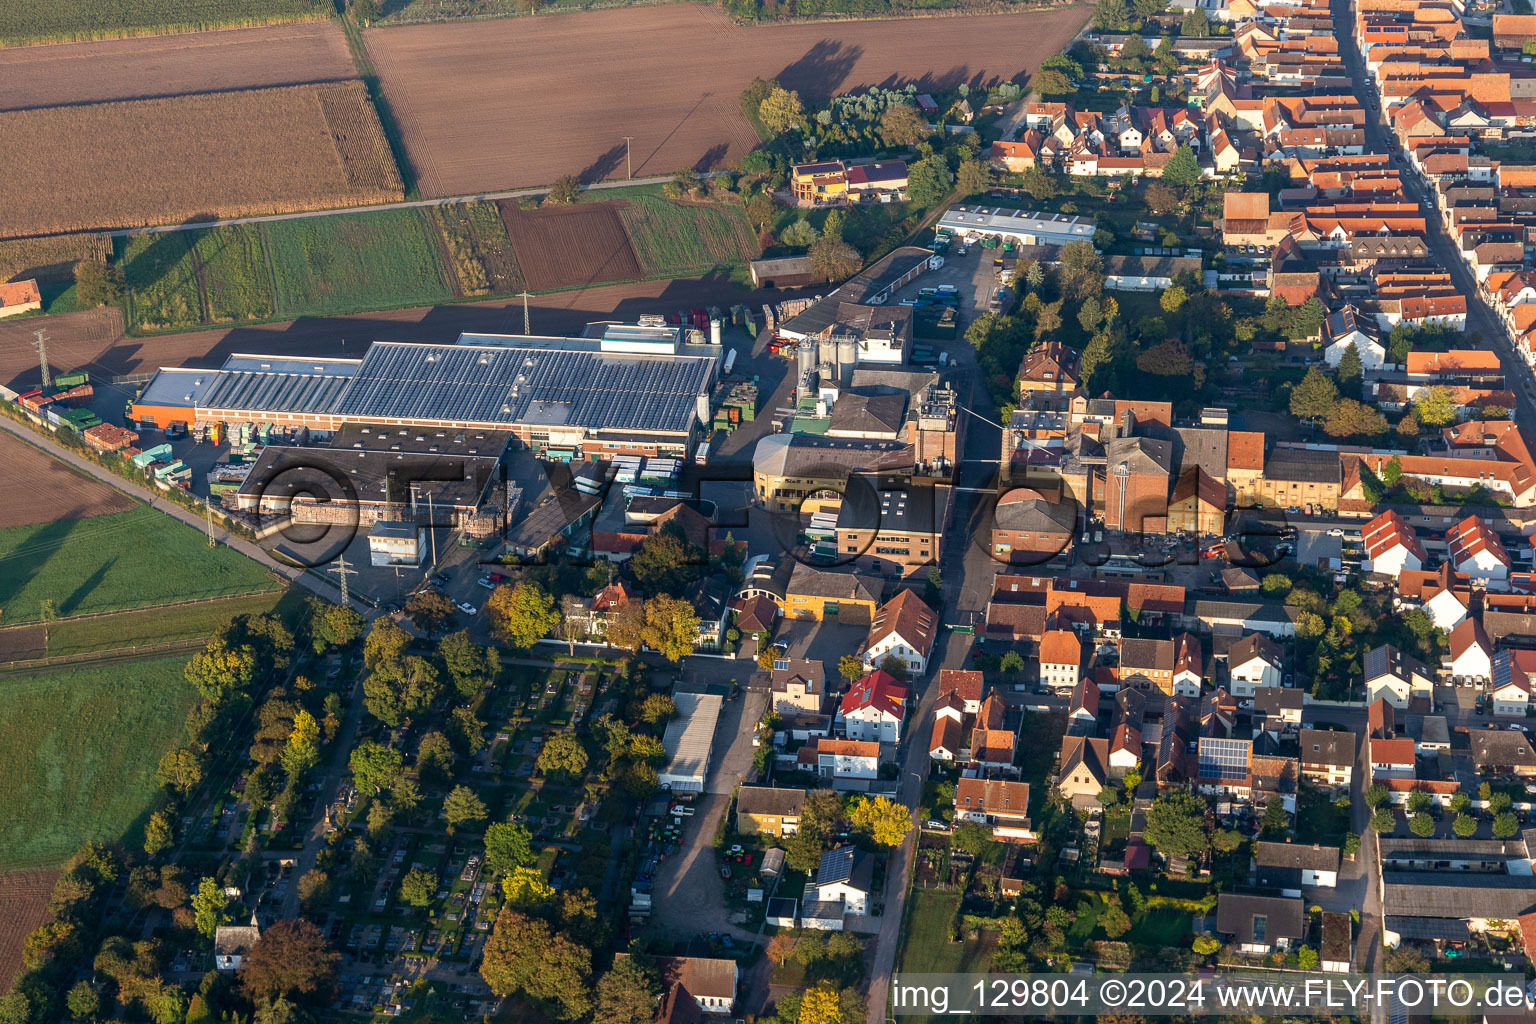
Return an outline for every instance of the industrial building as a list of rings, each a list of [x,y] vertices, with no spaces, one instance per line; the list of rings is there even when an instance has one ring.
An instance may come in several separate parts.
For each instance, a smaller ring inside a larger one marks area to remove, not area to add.
[[[132,405],[130,414],[140,426],[164,428],[171,423],[252,423],[303,427],[326,436],[350,424],[458,431],[504,430],[546,459],[574,460],[626,453],[687,457],[702,424],[708,424],[720,347],[687,343],[684,328],[643,325],[601,325],[598,337],[575,339],[508,335],[462,335],[457,344],[375,342],[360,360],[233,355],[217,370],[161,368]]]
[[[707,776],[714,733],[723,702],[719,695],[688,693],[674,693],[673,698],[678,714],[665,728],[662,744],[668,756],[668,764],[659,772],[659,782],[662,788],[678,792],[702,793]]]
[[[925,248],[903,246],[868,267],[779,326],[777,332],[779,337],[797,341],[813,337],[831,337],[840,322],[856,328],[861,317],[879,319],[878,311],[866,309],[884,305],[903,287],[934,266],[935,253]],[[880,327],[880,323],[870,324],[866,321],[861,333]],[[909,337],[911,308],[904,308]],[[905,362],[904,358],[882,360],[893,363]],[[897,310],[889,310],[885,316],[899,315]]]
[[[1074,241],[1092,241],[1096,223],[1091,218],[1004,208],[963,205],[956,205],[946,211],[935,226],[936,230],[962,236],[994,236],[1023,245],[1062,246]]]

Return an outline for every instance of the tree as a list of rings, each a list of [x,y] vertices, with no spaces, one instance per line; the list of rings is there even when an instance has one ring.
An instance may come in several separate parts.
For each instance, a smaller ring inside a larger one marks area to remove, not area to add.
[[[699,617],[689,602],[662,593],[645,602],[644,614],[645,624],[641,633],[643,643],[674,663],[691,653],[699,635]]]
[[[1319,964],[1319,953],[1310,946],[1302,945],[1298,950],[1298,967],[1304,971],[1315,971]]]
[[[301,997],[317,997],[328,991],[337,974],[340,956],[328,947],[323,933],[308,920],[281,920],[264,929],[255,943],[244,953],[239,971],[239,979],[243,993],[254,1002],[265,1003],[279,998],[294,999],[304,1005],[322,1005],[322,999]]]
[[[404,658],[413,640],[412,636],[393,620],[381,617],[375,621],[364,642],[364,665],[375,672],[382,666],[396,664]]]
[[[1188,188],[1198,184],[1202,177],[1202,171],[1195,155],[1187,143],[1181,143],[1169,159],[1163,170],[1162,180],[1172,186]]]
[[[1180,311],[1188,300],[1188,292],[1182,287],[1178,285],[1173,285],[1164,290],[1159,300],[1161,308],[1171,315]]]
[[[170,846],[174,841],[174,827],[172,818],[163,810],[158,810],[152,814],[145,826],[143,846],[146,854],[152,858]]]
[[[428,906],[437,888],[438,880],[435,874],[420,868],[413,868],[403,876],[399,885],[399,898],[409,905],[420,908]]]
[[[967,821],[956,825],[951,838],[951,846],[976,857],[994,840],[988,828],[978,823]]]
[[[299,878],[296,890],[302,906],[308,911],[312,912],[328,903],[332,892],[332,885],[328,874],[318,869],[311,869]]]
[[[760,231],[770,226],[774,221],[777,215],[777,210],[772,200],[767,196],[760,193],[755,195],[747,202],[745,211],[749,222],[754,228]]]
[[[1380,835],[1390,835],[1396,830],[1396,816],[1389,808],[1383,807],[1375,811],[1370,820],[1370,827]]]
[[[661,993],[661,984],[656,972],[647,962],[632,956],[614,962],[613,967],[599,979],[596,989],[592,1024],[650,1024],[656,1018],[656,1005]]]
[[[118,304],[121,300],[124,282],[123,271],[100,257],[88,257],[75,264],[73,271],[76,288],[76,301],[79,306],[86,308]]]
[[[677,714],[677,706],[672,698],[664,694],[653,694],[647,696],[641,703],[639,711],[639,719],[654,729],[660,729]]]
[[[1495,837],[1501,839],[1509,839],[1519,831],[1519,821],[1515,814],[1507,811],[1496,816],[1492,824],[1492,832]]]
[[[435,730],[423,734],[418,742],[416,754],[416,765],[418,773],[425,779],[438,781],[448,781],[452,775],[455,757],[451,744],[445,734]]]
[[[1357,344],[1351,343],[1343,352],[1335,371],[1335,376],[1341,392],[1347,396],[1356,399],[1361,398],[1361,384],[1363,380],[1363,366]]]
[[[227,910],[230,900],[223,887],[213,877],[204,877],[192,897],[192,906],[198,931],[206,937],[211,938],[219,926],[228,923],[230,916]]]
[[[1387,424],[1384,417],[1374,409],[1352,399],[1341,399],[1329,414],[1324,425],[1325,433],[1335,437],[1374,437],[1386,432]]]
[[[1178,195],[1172,187],[1160,181],[1154,181],[1148,185],[1143,194],[1143,199],[1152,214],[1157,217],[1164,217],[1174,212],[1178,207],[1180,200]]]
[[[1203,935],[1195,938],[1192,944],[1192,951],[1202,956],[1208,956],[1219,951],[1221,947],[1220,941],[1210,936]]]
[[[449,834],[453,835],[459,825],[482,822],[487,816],[487,809],[483,801],[468,787],[459,784],[445,798],[443,812]]]
[[[532,833],[523,825],[498,822],[490,825],[484,834],[485,863],[491,870],[499,874],[507,874],[519,867],[534,864],[535,857],[531,848]]]
[[[838,993],[828,982],[823,982],[804,992],[801,1002],[796,1024],[847,1024]]]
[[[1273,797],[1266,802],[1265,809],[1261,822],[1261,832],[1267,837],[1282,837],[1288,826],[1288,819],[1282,801],[1277,797]]]
[[[781,135],[802,122],[804,115],[804,108],[798,93],[774,84],[768,95],[762,101],[758,109],[759,116],[765,128],[774,136]]]
[[[1419,423],[1433,427],[1445,426],[1455,422],[1458,414],[1458,405],[1450,388],[1446,387],[1434,387],[1421,391],[1415,400],[1413,406],[1414,414]]]
[[[200,782],[203,776],[203,768],[201,759],[193,750],[182,748],[167,752],[160,760],[157,772],[158,781],[164,786],[184,796],[192,791]]]
[[[226,699],[243,691],[255,678],[257,663],[254,650],[248,644],[232,648],[223,639],[215,638],[193,656],[184,669],[184,675],[198,690],[204,699],[214,704],[222,703]]]
[[[893,103],[885,109],[880,118],[877,133],[882,143],[889,147],[904,147],[913,146],[930,135],[931,131],[927,122],[913,105],[906,103]]]
[[[1055,178],[1039,168],[1033,167],[1027,169],[1022,176],[1018,187],[1037,200],[1045,201],[1056,197],[1060,190],[1060,186]],[[1038,281],[1031,286],[1038,289]],[[1038,264],[1031,265],[1038,268]],[[1044,271],[1040,271],[1042,278]]]
[[[1458,814],[1452,823],[1452,829],[1455,835],[1461,838],[1470,838],[1476,833],[1478,826],[1476,819],[1466,814]]]
[[[1071,242],[1062,247],[1059,255],[1058,280],[1062,294],[1068,301],[1077,302],[1102,293],[1104,279],[1102,258],[1088,241],[1079,240]]]
[[[362,740],[349,756],[349,766],[355,786],[360,793],[366,796],[390,787],[399,776],[403,762],[400,752],[386,747],[372,740]]]
[[[1433,835],[1435,830],[1435,821],[1431,815],[1422,811],[1412,815],[1409,823],[1411,832],[1422,838],[1427,838]]]
[[[346,647],[363,635],[364,621],[360,614],[350,608],[329,603],[318,598],[312,598],[310,602],[310,630],[312,646],[318,654],[330,647]]]
[[[939,156],[929,156],[910,165],[907,190],[910,200],[916,205],[926,207],[937,204],[950,193],[954,178],[945,160]]]
[[[1382,783],[1373,783],[1363,794],[1364,801],[1369,808],[1374,811],[1389,797],[1389,791]]]
[[[1054,69],[1042,69],[1032,83],[1036,91],[1045,97],[1058,97],[1071,94],[1074,90],[1070,79],[1062,71]]]
[[[504,896],[515,906],[524,909],[545,905],[552,901],[556,895],[555,891],[537,868],[530,866],[523,866],[514,869],[503,881],[502,885]]]
[[[537,584],[524,581],[513,586],[499,585],[486,603],[486,613],[493,631],[514,649],[525,650],[550,633],[559,623],[560,616],[553,599]]]
[[[563,775],[571,777],[579,776],[585,772],[588,762],[588,756],[584,747],[573,733],[559,732],[550,737],[538,755],[537,767],[540,772],[547,775]]]
[[[801,248],[808,247],[822,236],[806,217],[800,217],[782,229],[779,234],[780,243],[789,246]]]
[[[856,274],[863,265],[863,260],[858,250],[841,239],[829,236],[824,236],[810,244],[808,252],[811,268],[814,273],[825,278],[827,282],[840,281]]]
[[[765,949],[765,955],[777,964],[782,965],[793,953],[797,944],[796,938],[788,932],[779,930],[769,941]]]
[[[568,173],[557,178],[552,184],[550,190],[545,198],[545,203],[564,205],[575,203],[579,197],[581,189],[579,179],[575,176]]]
[[[310,711],[299,709],[294,717],[292,730],[283,748],[282,762],[285,773],[293,780],[302,779],[319,761],[319,725]]]
[[[863,664],[855,655],[842,655],[838,663],[838,672],[845,680],[851,683],[866,674]]]
[[[1210,25],[1208,17],[1202,9],[1196,8],[1185,15],[1181,25],[1180,34],[1184,36],[1199,37],[1205,37],[1210,35]]]
[[[1132,925],[1129,918],[1118,899],[1111,896],[1106,907],[1100,914],[1098,922],[1110,939],[1117,939],[1128,931]]]
[[[493,680],[500,670],[500,657],[495,648],[476,644],[466,629],[445,636],[438,646],[438,654],[454,683],[455,688],[462,697],[469,700]]]
[[[1130,26],[1132,10],[1126,0],[1098,0],[1092,20],[1094,27],[1102,31],[1118,32],[1127,30]]]
[[[1147,811],[1144,839],[1166,857],[1192,857],[1204,851],[1208,842],[1204,827],[1207,806],[1204,800],[1185,790],[1176,790],[1156,799]]]
[[[484,951],[479,972],[495,995],[506,996],[521,992],[547,1012],[563,1020],[575,1020],[589,1012],[591,1002],[588,987],[591,972],[590,953],[563,936],[554,933],[544,921],[527,916],[504,904]]]
[[[973,196],[986,191],[993,186],[993,177],[990,167],[981,160],[972,159],[963,161],[959,167],[956,178],[958,191],[964,196]]]
[[[416,627],[428,636],[432,636],[454,620],[457,609],[453,601],[443,593],[433,588],[428,588],[411,595],[404,607],[405,613]]]
[[[70,1017],[79,1021],[94,1021],[101,1012],[101,999],[95,988],[87,981],[82,980],[74,985],[69,991],[66,997],[66,1004]]]
[[[648,594],[671,594],[679,592],[699,578],[706,559],[703,551],[691,543],[675,529],[663,528],[647,536],[630,560],[630,570]]]
[[[854,803],[849,815],[850,824],[866,834],[878,845],[888,847],[900,846],[912,828],[912,814],[909,808],[884,796],[871,797],[861,796]]]
[[[1338,389],[1335,383],[1316,367],[1312,367],[1290,393],[1290,414],[1302,419],[1315,420],[1326,418],[1338,401]]]

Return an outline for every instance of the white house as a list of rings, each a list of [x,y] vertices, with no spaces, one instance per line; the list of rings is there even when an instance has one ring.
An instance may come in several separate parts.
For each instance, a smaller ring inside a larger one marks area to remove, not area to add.
[[[1200,639],[1192,633],[1184,632],[1174,637],[1175,658],[1172,680],[1172,691],[1175,696],[1198,700],[1201,696],[1204,672],[1204,657]]]
[[[1312,844],[1261,841],[1254,844],[1254,861],[1260,885],[1279,888],[1288,896],[1300,897],[1299,887],[1336,888],[1341,855],[1339,848]],[[1287,883],[1293,880],[1299,884],[1298,891],[1293,892]]]
[[[1035,837],[1028,814],[1030,788],[1028,783],[996,779],[962,778],[957,781],[954,807],[956,820],[974,822],[992,827],[994,838],[1005,841],[1033,842]]]
[[[1471,593],[1465,589],[1452,586],[1441,586],[1423,600],[1422,607],[1430,617],[1434,625],[1439,629],[1453,630],[1467,618],[1469,611],[1468,603]]]
[[[1076,633],[1070,630],[1048,630],[1042,635],[1039,651],[1041,684],[1054,691],[1065,692],[1073,690],[1078,684],[1082,656],[1081,643]]]
[[[902,591],[876,611],[870,626],[863,657],[864,664],[872,670],[879,667],[886,658],[894,656],[903,663],[913,679],[924,674],[937,632],[938,617],[911,589]]]
[[[1445,661],[1445,667],[1458,682],[1471,683],[1490,679],[1492,675],[1492,645],[1478,620],[1470,618],[1464,620],[1451,631],[1449,638],[1449,651]]]
[[[642,957],[654,966],[666,993],[663,997],[663,1006],[673,1005],[674,1000],[690,998],[701,1012],[709,1014],[731,1014],[734,1008],[738,992],[739,968],[737,962],[731,959],[704,957]],[[673,1008],[670,1014],[674,1019],[682,1019],[685,1014],[678,1008]],[[632,954],[618,953],[616,957],[622,959]]]
[[[1228,652],[1229,675],[1231,681],[1230,692],[1235,698],[1252,698],[1258,688],[1282,686],[1283,652],[1279,646],[1263,634],[1251,634],[1244,637],[1231,647]]]
[[[831,780],[833,787],[839,789],[867,789],[870,782],[878,778],[880,746],[878,742],[820,737],[803,745],[797,754],[798,767],[802,770],[812,771],[821,778]]]
[[[856,681],[842,699],[837,717],[848,739],[895,743],[899,739],[909,693],[908,689],[887,672],[882,670],[873,672]]]
[[[930,757],[936,760],[953,762],[959,758],[963,747],[964,699],[954,690],[943,694],[936,705],[934,722],[930,743]]]
[[[1100,690],[1091,677],[1084,676],[1073,690],[1071,700],[1068,707],[1068,724],[1080,724],[1091,731],[1097,722],[1100,699]]]
[[[249,925],[221,925],[217,927],[214,938],[215,966],[217,970],[226,972],[238,970],[243,960],[243,954],[253,946],[260,937],[260,930],[254,913]]]
[[[818,902],[826,903],[841,903],[845,914],[857,916],[868,915],[868,900],[873,880],[873,859],[869,854],[853,847],[843,846],[823,853],[814,883]]]
[[[1347,304],[1327,317],[1324,325],[1325,359],[1328,366],[1336,369],[1350,347],[1354,346],[1359,356],[1362,367],[1365,371],[1380,370],[1385,363],[1387,350],[1380,340],[1379,330],[1373,317],[1360,313],[1353,305]]]
[[[1370,769],[1370,777],[1366,784],[1373,784],[1378,781],[1389,779],[1412,780],[1416,778],[1416,745],[1411,738],[1383,738],[1379,736],[1368,736],[1365,741],[1367,745],[1367,758]]]
[[[1515,662],[1514,653],[1502,649],[1495,656],[1492,662],[1489,690],[1494,715],[1525,716],[1530,703],[1531,683],[1525,670]]]
[[[1468,517],[1447,532],[1445,539],[1449,554],[1449,560],[1456,571],[1466,573],[1474,579],[1507,581],[1511,570],[1511,560],[1498,536],[1484,520],[1475,515]]]
[[[1397,512],[1389,510],[1374,518],[1362,528],[1361,534],[1365,555],[1362,561],[1362,570],[1396,577],[1406,570],[1422,570],[1427,557],[1418,536]]]
[[[1218,898],[1216,931],[1230,936],[1242,954],[1264,956],[1275,950],[1287,950],[1300,943],[1305,935],[1306,925],[1303,903],[1299,898],[1273,897],[1231,893],[1221,893]]]
[[[1410,701],[1417,698],[1432,699],[1434,675],[1422,662],[1401,652],[1394,645],[1383,645],[1367,652],[1364,662],[1364,669],[1367,705],[1383,698],[1397,709],[1406,709]]]

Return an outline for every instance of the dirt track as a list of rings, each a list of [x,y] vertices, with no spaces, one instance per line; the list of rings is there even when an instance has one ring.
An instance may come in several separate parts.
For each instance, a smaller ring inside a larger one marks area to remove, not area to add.
[[[403,137],[423,195],[440,196],[547,183],[568,172],[590,181],[625,175],[625,135],[633,136],[633,174],[665,174],[687,165],[707,169],[733,163],[759,141],[739,111],[739,95],[755,76],[773,77],[809,97],[824,97],[874,85],[917,84],[921,90],[949,89],[963,82],[977,86],[1024,77],[1068,43],[1089,15],[1086,7],[1003,15],[745,27],[736,25],[717,9],[688,3],[530,18],[372,29],[364,37]]]
[[[0,110],[6,110],[350,79],[357,77],[341,27],[332,21],[292,25],[57,45],[0,48]]]

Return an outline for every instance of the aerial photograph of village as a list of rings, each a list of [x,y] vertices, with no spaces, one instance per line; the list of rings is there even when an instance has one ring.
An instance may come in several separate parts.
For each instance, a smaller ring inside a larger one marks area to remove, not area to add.
[[[0,0],[0,1024],[909,1024],[948,1021],[1500,1024],[1536,1015],[1536,0]]]

